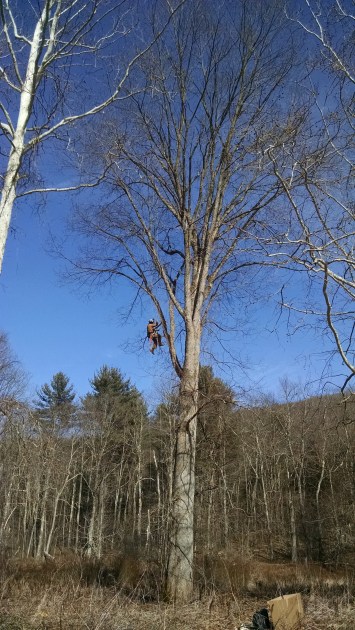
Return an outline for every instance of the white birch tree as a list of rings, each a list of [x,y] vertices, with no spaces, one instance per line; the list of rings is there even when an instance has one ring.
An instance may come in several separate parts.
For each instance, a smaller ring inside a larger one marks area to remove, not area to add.
[[[285,103],[279,100],[294,62],[292,43],[282,25],[283,16],[278,3],[250,2],[242,0],[216,7],[210,2],[188,2],[173,20],[169,29],[140,64],[143,92],[131,99],[125,117],[120,109],[120,124],[112,120],[97,141],[109,171],[104,204],[79,212],[76,226],[88,239],[87,250],[76,264],[77,273],[95,274],[102,279],[123,277],[134,284],[140,294],[148,296],[159,316],[172,365],[180,381],[179,398],[179,417],[176,432],[170,525],[170,548],[167,572],[167,593],[173,601],[186,601],[191,597],[193,584],[195,461],[198,402],[198,384],[202,337],[213,308],[240,286],[249,270],[262,261],[254,238],[273,217],[281,187],[263,157],[275,129],[275,119],[279,119],[282,133],[291,127],[291,114],[285,114]]]
[[[118,99],[123,97],[123,87],[134,65],[151,45],[142,43],[142,35],[139,49],[130,48],[131,54],[127,53],[128,37],[137,18],[137,4],[121,0],[41,0],[35,4],[28,0],[0,0],[0,48],[1,52],[0,79],[1,92],[0,103],[1,170],[2,186],[0,205],[0,273],[14,204],[17,197],[43,191],[43,186],[24,186],[22,168],[25,160],[42,144],[57,140],[52,150],[58,152],[72,140],[74,129],[88,118],[98,114]],[[76,189],[78,185],[57,186],[57,182],[45,186],[44,191],[68,191]],[[174,11],[167,2],[167,21]],[[90,83],[89,90],[84,91],[85,80]],[[97,184],[95,180],[85,184],[91,186]]]

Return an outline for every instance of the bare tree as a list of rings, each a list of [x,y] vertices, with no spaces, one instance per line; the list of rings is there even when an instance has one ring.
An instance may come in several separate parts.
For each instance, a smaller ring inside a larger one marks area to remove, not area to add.
[[[346,0],[335,0],[327,4],[306,0],[295,7],[290,4],[287,15],[301,30],[306,37],[305,55],[308,48],[307,77],[303,82],[304,91],[308,92],[311,117],[301,122],[297,140],[275,142],[268,151],[275,173],[286,193],[291,213],[296,219],[279,238],[279,246],[288,245],[278,253],[284,255],[296,270],[305,270],[311,282],[310,298],[302,305],[283,296],[283,304],[289,309],[313,315],[324,322],[347,371],[343,390],[355,374],[354,333],[355,264],[354,259],[354,190],[352,177],[354,169],[354,129],[353,106],[355,77],[353,61],[354,57],[353,25],[355,17],[352,13],[353,3]]]
[[[6,333],[0,331],[0,403],[3,408],[6,403],[10,403],[23,398],[25,392],[25,388],[27,384],[27,377],[18,360],[15,356],[12,350]],[[0,409],[0,414],[4,410]]]
[[[149,297],[160,318],[172,365],[180,381],[179,398],[179,419],[177,423],[171,511],[170,547],[167,588],[170,599],[186,600],[191,596],[194,541],[195,454],[198,405],[198,382],[202,335],[213,307],[229,296],[261,259],[254,238],[273,217],[281,187],[263,157],[275,129],[275,119],[279,120],[282,134],[291,128],[292,113],[285,114],[279,99],[294,62],[292,42],[282,24],[283,16],[278,3],[241,2],[228,2],[218,9],[210,2],[188,2],[173,20],[169,29],[140,64],[143,92],[130,100],[124,124],[122,109],[120,113],[121,124],[113,121],[100,130],[105,163],[110,169],[105,202],[99,206],[79,212],[76,227],[88,237],[88,249],[77,263],[78,273],[97,274],[100,279],[123,277],[133,283],[140,294]]]
[[[2,189],[0,205],[0,272],[14,203],[17,197],[43,191],[68,191],[77,189],[78,185],[59,186],[57,182],[43,186],[37,184],[32,189],[21,169],[43,142],[57,141],[52,150],[59,152],[73,140],[74,127],[81,124],[88,118],[100,113],[117,99],[124,97],[122,90],[133,66],[150,46],[141,43],[140,49],[129,56],[126,52],[127,38],[137,17],[134,5],[124,0],[42,0],[35,5],[29,0],[0,0],[0,21],[2,29],[0,44],[3,62],[0,68],[0,78],[2,89],[0,104],[0,129],[4,142],[2,157]],[[174,11],[167,2],[166,20]],[[97,179],[81,185],[92,186],[97,185]],[[90,89],[85,89],[85,81],[90,82]],[[119,43],[124,36],[125,47]],[[109,65],[108,59],[116,61]]]

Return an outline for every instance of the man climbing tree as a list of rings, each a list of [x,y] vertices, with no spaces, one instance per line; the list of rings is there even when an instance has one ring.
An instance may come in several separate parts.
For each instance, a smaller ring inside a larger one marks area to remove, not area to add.
[[[263,251],[256,241],[280,215],[283,207],[277,203],[281,187],[273,173],[266,150],[276,136],[294,133],[293,114],[287,108],[286,91],[295,55],[283,23],[279,2],[228,1],[220,5],[208,0],[189,0],[175,17],[165,35],[159,40],[141,65],[142,92],[131,99],[125,113],[121,108],[119,123],[111,120],[97,134],[97,155],[99,147],[108,170],[104,203],[78,211],[76,226],[93,244],[76,264],[76,272],[112,279],[120,276],[127,279],[150,299],[159,316],[173,367],[179,379],[179,418],[177,423],[167,566],[167,593],[173,601],[186,601],[192,596],[193,580],[195,466],[199,371],[203,331],[213,316],[213,308],[218,305],[221,319],[222,297],[235,300],[234,318],[243,289],[248,290],[255,268],[264,260]]]
[[[153,355],[158,346],[163,347],[161,335],[158,331],[158,326],[162,325],[153,319],[150,319],[147,326],[147,337],[150,341],[150,346],[149,350]]]

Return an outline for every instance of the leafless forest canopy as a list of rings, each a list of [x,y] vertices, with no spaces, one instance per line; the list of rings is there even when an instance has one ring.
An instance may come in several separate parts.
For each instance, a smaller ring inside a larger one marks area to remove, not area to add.
[[[54,378],[51,384],[39,390],[35,407],[9,397],[1,399],[1,488],[0,519],[2,552],[10,556],[39,558],[72,552],[82,557],[99,558],[116,553],[149,559],[161,568],[165,567],[169,534],[175,436],[178,418],[177,396],[171,394],[149,418],[142,396],[115,368],[103,367],[92,380],[92,391],[75,405],[68,378]],[[297,387],[284,383],[285,402],[277,404],[269,400],[248,407],[237,405],[233,391],[212,373],[212,368],[203,367],[200,372],[197,453],[196,458],[195,552],[197,567],[208,557],[229,550],[242,558],[259,557],[265,560],[301,562],[321,562],[341,565],[353,562],[354,538],[354,441],[353,405],[339,395],[302,399]],[[58,397],[57,380],[64,396]]]

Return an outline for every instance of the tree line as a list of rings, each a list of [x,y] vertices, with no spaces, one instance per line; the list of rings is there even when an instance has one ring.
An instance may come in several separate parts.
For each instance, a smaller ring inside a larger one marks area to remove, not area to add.
[[[1,551],[9,556],[33,557],[54,556],[67,551],[89,558],[101,558],[108,554],[134,554],[159,566],[163,588],[174,524],[172,508],[176,434],[178,427],[178,398],[171,392],[150,416],[142,396],[116,367],[103,366],[90,381],[91,391],[77,403],[69,378],[60,372],[39,389],[33,405],[29,406],[13,398],[1,399],[0,538]],[[198,400],[194,529],[194,568],[208,556],[232,550],[242,558],[259,557],[270,560],[311,561],[345,564],[350,561],[354,543],[354,425],[351,420],[353,410],[344,407],[344,399],[336,395],[319,398],[303,398],[298,388],[285,380],[283,384],[284,403],[263,399],[248,405],[238,405],[233,390],[214,375],[210,367],[202,366],[200,370]]]

